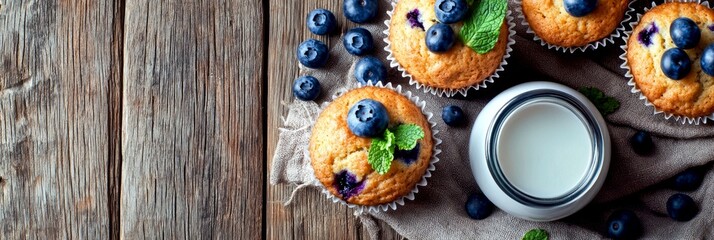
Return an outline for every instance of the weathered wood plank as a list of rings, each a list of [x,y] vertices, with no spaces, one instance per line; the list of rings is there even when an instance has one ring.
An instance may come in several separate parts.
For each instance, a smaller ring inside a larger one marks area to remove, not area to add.
[[[234,239],[256,239],[261,237],[263,199],[264,167],[262,98],[263,94],[263,8],[260,1],[225,1],[127,0],[125,14],[122,123],[121,220],[121,237],[127,239],[194,239],[211,238]]]
[[[269,32],[268,73],[268,120],[267,162],[270,164],[278,137],[277,127],[281,127],[281,117],[286,111],[281,102],[288,102],[293,100],[291,89],[292,82],[298,75],[298,67],[295,55],[295,49],[299,43],[308,38],[315,38],[326,42],[328,46],[332,45],[327,37],[319,36],[310,33],[305,25],[305,18],[310,11],[316,8],[324,8],[333,12],[338,19],[339,25],[343,32],[357,25],[346,20],[342,13],[342,1],[298,0],[271,0],[269,8],[270,23]],[[313,190],[307,194],[298,194],[292,205],[287,207],[283,207],[283,203],[289,196],[295,186],[272,186],[267,184],[266,224],[268,239],[367,239],[369,235],[363,227],[359,220],[352,215],[352,210],[329,201],[321,194]],[[385,239],[399,239],[399,235],[385,224],[380,223],[382,230],[380,238]]]
[[[112,1],[4,0],[0,9],[0,239],[106,239],[110,236],[107,188],[109,153],[108,128],[109,83],[117,80],[111,65],[116,55],[112,55],[114,19],[110,17],[115,10]]]

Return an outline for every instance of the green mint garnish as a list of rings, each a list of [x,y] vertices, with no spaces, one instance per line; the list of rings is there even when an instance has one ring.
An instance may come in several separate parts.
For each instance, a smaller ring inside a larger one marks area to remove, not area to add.
[[[475,0],[466,0],[466,2],[469,6],[473,5],[473,1]]]
[[[592,87],[583,87],[578,90],[584,95],[595,105],[602,115],[608,115],[616,111],[620,106],[620,102],[614,98],[606,95],[600,90],[596,88]]]
[[[392,130],[386,129],[382,137],[378,138],[373,138],[368,153],[368,162],[375,171],[380,174],[384,174],[388,172],[391,166],[396,148],[403,150],[412,150],[416,145],[418,140],[424,138],[424,131],[419,126],[412,124],[401,124]]]
[[[418,126],[414,124],[401,124],[394,129],[394,133],[396,140],[396,144],[399,149],[404,150],[410,150],[417,146],[416,145],[418,140],[424,138],[424,131]]]
[[[368,154],[368,162],[374,170],[381,174],[388,172],[392,161],[394,157],[395,144],[394,143],[395,135],[388,129],[386,129],[382,138],[373,138],[371,144]]]
[[[532,229],[525,233],[525,234],[522,239],[523,240],[548,240],[549,238],[548,234],[545,230],[541,229]]]
[[[479,54],[483,54],[488,52],[493,49],[499,38],[501,26],[504,20],[508,5],[507,0],[482,0],[472,7],[474,8],[468,17],[464,20],[464,24],[460,31],[460,37],[464,43]]]

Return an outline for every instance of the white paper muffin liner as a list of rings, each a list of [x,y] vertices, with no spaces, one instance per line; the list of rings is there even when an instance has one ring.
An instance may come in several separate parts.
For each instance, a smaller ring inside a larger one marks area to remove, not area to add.
[[[495,79],[499,77],[499,72],[504,71],[504,66],[507,65],[507,59],[511,56],[512,46],[515,42],[513,36],[517,33],[514,29],[515,25],[511,10],[508,10],[506,14],[506,21],[508,25],[509,34],[505,52],[501,63],[491,75],[479,83],[473,85],[458,89],[439,88],[425,85],[414,80],[413,76],[406,71],[399,63],[394,56],[391,50],[391,42],[389,39],[390,25],[396,5],[396,1],[391,1],[392,9],[387,12],[389,18],[383,22],[388,27],[382,32],[387,36],[383,39],[386,44],[384,50],[389,54],[386,58],[389,62],[390,67],[395,68],[401,72],[401,76],[409,79],[409,85],[415,85],[417,89],[423,89],[424,92],[443,97],[443,96],[450,97],[460,94],[465,97],[470,89],[478,90],[481,88],[486,88],[488,83],[492,83]]]
[[[419,107],[431,126],[433,143],[432,150],[432,155],[428,166],[420,181],[415,186],[412,191],[394,201],[385,204],[370,206],[366,206],[348,203],[333,194],[320,182],[316,180],[318,185],[325,196],[333,202],[345,205],[355,210],[355,216],[366,212],[370,212],[374,213],[391,209],[394,210],[399,206],[404,205],[406,200],[414,200],[415,194],[419,192],[419,187],[427,185],[427,178],[431,177],[432,173],[435,169],[435,165],[439,160],[437,155],[442,152],[438,147],[443,141],[436,136],[440,132],[434,128],[437,124],[433,118],[434,114],[430,112],[426,112],[426,101],[422,100],[417,96],[413,95],[410,91],[403,92],[401,85],[394,86],[390,83],[384,84],[381,82],[374,84],[370,82],[366,84],[358,84],[356,88],[347,89],[343,91],[339,91],[331,97],[333,101],[348,91],[365,86],[374,86],[393,90],[406,97],[418,107]],[[322,112],[332,101],[327,101],[320,106]],[[306,146],[304,156],[309,157],[309,150]]]
[[[584,52],[590,49],[594,50],[602,46],[603,47],[610,43],[610,44],[614,43],[614,40],[621,37],[626,30],[626,26],[632,19],[632,13],[635,11],[632,5],[636,0],[631,0],[628,4],[628,9],[625,11],[623,19],[620,23],[620,26],[613,31],[609,36],[604,38],[597,41],[592,42],[584,46],[576,47],[567,47],[550,44],[538,36],[535,32],[530,26],[524,15],[522,8],[522,0],[514,0],[516,7],[515,11],[518,13],[518,16],[521,20],[521,24],[527,27],[526,32],[533,35],[533,39],[537,42],[539,42],[541,46],[547,46],[548,49],[554,49],[557,51],[561,51],[565,53],[569,52],[573,53],[577,51]]]
[[[639,99],[644,100],[645,106],[652,107],[653,111],[653,115],[663,115],[665,119],[675,121],[684,124],[694,124],[692,125],[706,124],[708,119],[714,120],[714,113],[707,116],[696,117],[692,117],[677,115],[659,110],[646,98],[637,86],[628,63],[627,56],[628,46],[627,48],[627,43],[632,34],[633,31],[640,21],[643,14],[638,12],[636,21],[630,22],[630,29],[624,33],[623,38],[624,42],[621,46],[623,53],[619,56],[623,61],[621,68],[626,70],[625,77],[629,78],[627,83],[631,88],[631,92],[639,95]],[[688,1],[684,0],[682,1],[664,1],[667,2],[693,2],[701,4],[709,8],[709,3],[705,1]],[[652,2],[650,7],[644,9],[644,13],[658,5],[656,2]]]

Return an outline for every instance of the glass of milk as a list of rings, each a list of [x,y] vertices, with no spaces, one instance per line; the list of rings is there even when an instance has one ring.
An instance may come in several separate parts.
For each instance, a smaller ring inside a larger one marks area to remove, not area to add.
[[[469,151],[472,171],[481,190],[496,206],[512,215],[534,221],[552,221],[571,215],[589,203],[600,189],[606,177],[610,159],[610,140],[606,124],[594,105],[584,96],[578,92],[563,85],[549,82],[530,82],[513,87],[496,96],[480,113],[475,122],[470,139]]]

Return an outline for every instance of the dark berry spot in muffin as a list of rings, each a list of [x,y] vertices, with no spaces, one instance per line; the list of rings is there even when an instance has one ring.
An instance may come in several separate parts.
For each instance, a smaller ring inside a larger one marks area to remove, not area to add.
[[[410,164],[414,162],[418,159],[420,148],[420,143],[417,143],[417,144],[413,149],[409,150],[404,150],[396,149],[394,154],[394,158],[400,160],[406,164]]]
[[[421,15],[419,10],[415,8],[412,11],[408,12],[406,16],[409,24],[412,27],[410,28],[415,28],[417,27],[421,29],[422,30],[424,30],[424,26],[423,23],[420,19]]]
[[[711,31],[714,31],[714,24],[711,24],[706,27]]]
[[[350,173],[346,170],[344,170],[335,175],[335,187],[342,198],[346,200],[353,196],[358,194],[364,189],[364,185],[365,181],[357,182],[355,174]]]
[[[642,44],[648,47],[652,44],[652,40],[651,39],[653,35],[659,32],[659,29],[653,21],[651,24],[638,33],[638,41]]]

